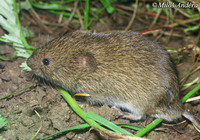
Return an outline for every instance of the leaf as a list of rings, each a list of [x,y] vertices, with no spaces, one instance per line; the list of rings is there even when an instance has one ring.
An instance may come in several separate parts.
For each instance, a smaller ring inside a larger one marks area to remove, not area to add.
[[[3,118],[0,114],[0,128],[1,128],[7,123],[5,118]]]
[[[112,7],[111,4],[110,0],[100,0],[100,1],[104,6],[109,14],[112,14],[115,10],[116,9]]]
[[[26,58],[30,57],[31,53],[31,51],[26,49],[26,47],[24,46],[27,45],[26,41],[24,37],[20,23],[19,23],[17,10],[15,0],[1,0],[0,9],[0,25],[3,29],[7,31],[7,32],[8,33],[1,37],[6,38],[3,40],[4,39],[0,39],[2,41],[7,42],[9,42],[4,40],[8,39],[6,40],[11,40],[13,44],[14,49],[15,47],[15,52],[16,56]],[[30,68],[25,64],[27,63],[24,63],[20,66],[25,70],[30,70]],[[26,31],[26,34],[24,35],[28,36],[27,32],[31,32],[26,29],[23,30]],[[18,45],[21,44],[22,44],[22,45]],[[15,42],[17,43],[14,43]]]
[[[90,125],[88,124],[83,124],[75,126],[62,130],[57,132],[53,134],[47,136],[39,140],[43,140],[56,135],[60,134],[64,132],[76,130],[78,129],[90,127]]]
[[[29,67],[28,66],[26,61],[24,62],[19,66],[24,70],[27,71],[31,71],[33,70]]]

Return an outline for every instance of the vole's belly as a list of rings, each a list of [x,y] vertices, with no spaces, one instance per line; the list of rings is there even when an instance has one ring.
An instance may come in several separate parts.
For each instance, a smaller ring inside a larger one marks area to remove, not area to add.
[[[124,101],[119,99],[108,96],[105,97],[101,96],[89,96],[91,97],[87,98],[87,103],[89,104],[93,104],[91,105],[96,104],[94,105],[99,104],[105,104],[113,108],[115,108],[119,110],[123,110],[124,111],[130,113],[128,114],[132,114],[131,116],[133,117],[132,120],[139,120],[145,117],[146,116],[144,108],[142,106],[138,106],[133,104],[129,102]],[[120,114],[124,114],[121,111],[120,112]]]

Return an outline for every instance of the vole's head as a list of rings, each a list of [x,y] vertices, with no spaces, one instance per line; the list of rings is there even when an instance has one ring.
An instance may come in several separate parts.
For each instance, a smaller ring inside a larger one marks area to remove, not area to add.
[[[68,35],[67,36],[63,36],[55,39],[47,43],[47,44],[40,48],[35,51],[32,56],[28,59],[27,63],[28,65],[32,70],[34,74],[47,80],[53,83],[61,86],[64,84],[68,84],[72,83],[80,77],[78,76],[82,76],[87,73],[94,72],[96,67],[96,60],[93,54],[87,51],[86,50],[80,41],[75,37]]]

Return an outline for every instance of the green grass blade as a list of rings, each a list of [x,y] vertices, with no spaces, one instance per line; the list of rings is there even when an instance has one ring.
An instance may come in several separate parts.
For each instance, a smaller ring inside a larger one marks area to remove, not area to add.
[[[86,0],[85,4],[84,15],[84,29],[86,30],[88,27],[89,11],[89,0]]]
[[[124,129],[122,129],[122,128],[107,120],[106,119],[99,116],[95,114],[90,111],[88,111],[86,117],[88,117],[105,126],[118,133],[126,134],[129,135],[133,135],[133,134],[129,132]]]
[[[162,9],[167,16],[172,20],[178,24],[188,28],[191,27],[190,25],[183,23],[179,21],[178,21],[171,16],[168,11],[169,10],[164,8]]]
[[[184,32],[192,31],[197,30],[200,28],[200,25],[195,25],[197,26],[194,26],[184,29]]]
[[[32,3],[30,4],[37,8],[41,9],[50,10],[65,10],[69,8],[70,7],[64,6],[60,6],[62,5],[58,4],[53,3],[53,4],[43,2],[39,1],[41,2],[29,1]]]
[[[56,15],[59,15],[63,12],[61,11],[49,10],[49,12]],[[71,15],[71,13],[69,12],[64,12],[63,15],[64,15],[64,19],[69,19],[66,17],[70,17]],[[76,15],[75,13],[73,18],[78,19],[77,13]]]
[[[136,125],[126,124],[114,123],[118,126],[121,126],[122,127],[131,129],[140,131],[140,130],[144,129],[144,127]]]
[[[82,124],[80,125],[71,127],[60,131],[45,137],[39,140],[45,140],[46,139],[54,136],[60,134],[64,132],[76,130],[78,129],[90,127],[90,125],[88,124]]]
[[[170,53],[178,53],[178,51],[176,50],[166,50]]]
[[[15,94],[30,88],[34,87],[34,85],[32,85],[27,87],[26,87],[22,89],[16,91],[1,98],[0,99],[1,100],[2,100],[11,96]]]
[[[2,128],[7,122],[5,118],[3,118],[0,114],[0,128]]]
[[[7,61],[11,60],[6,58],[5,58],[1,56],[0,55],[0,60]]]
[[[13,1],[13,5],[14,11],[16,18],[16,22],[18,27],[20,31],[20,36],[22,43],[23,44],[28,45],[28,44],[22,30],[22,28],[20,24],[20,22],[17,11],[16,2],[15,0],[11,0]],[[27,49],[27,54],[28,52],[31,56],[32,52],[33,51],[28,50]]]
[[[83,124],[75,126],[62,130],[52,134],[40,139],[41,140],[43,140],[54,136],[60,134],[64,132],[76,130],[89,127],[91,126],[88,124]],[[144,127],[134,125],[126,124],[115,123],[116,125],[121,126],[123,127],[132,129],[136,130],[140,130],[144,128]]]
[[[11,43],[16,44],[14,45],[24,46],[27,50],[30,49],[38,49],[34,47],[27,44],[24,44],[13,41],[3,37],[0,37],[0,41],[2,41],[8,43],[8,42]],[[18,46],[16,46],[16,47],[17,47]]]
[[[156,119],[148,125],[143,129],[136,134],[134,135],[136,136],[141,137],[147,133],[155,127],[160,123],[162,122],[162,119]]]
[[[198,85],[192,90],[188,93],[181,99],[182,103],[183,103],[189,98],[193,95],[199,90],[200,90],[200,84]]]
[[[100,1],[103,5],[105,9],[106,7],[107,12],[110,14],[112,14],[115,10],[111,5],[110,0],[100,0]]]
[[[101,130],[110,132],[112,132],[104,128],[97,123],[93,120],[87,117],[86,118],[86,114],[77,104],[68,92],[63,89],[59,87],[56,88],[61,92],[62,95],[74,111],[83,119],[91,126],[94,127],[101,129]]]

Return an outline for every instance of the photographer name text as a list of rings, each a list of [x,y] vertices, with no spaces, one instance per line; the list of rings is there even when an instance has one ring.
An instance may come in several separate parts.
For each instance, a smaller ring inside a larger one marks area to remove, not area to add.
[[[184,3],[186,4],[180,3],[176,3],[162,2],[153,2],[152,5],[154,8],[198,8],[198,4],[194,4],[190,2]]]

